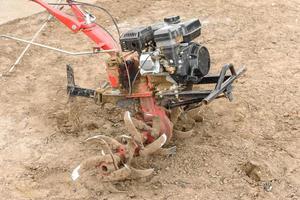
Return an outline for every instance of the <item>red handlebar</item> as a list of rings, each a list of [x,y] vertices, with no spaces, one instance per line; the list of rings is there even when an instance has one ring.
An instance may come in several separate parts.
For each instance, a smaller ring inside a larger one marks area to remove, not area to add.
[[[47,10],[48,12],[74,32],[76,33],[80,31],[81,31],[97,44],[98,47],[105,50],[119,50],[119,46],[111,36],[111,35],[104,30],[98,25],[94,22],[87,24],[85,19],[86,15],[78,6],[73,4],[70,1],[69,5],[71,8],[73,12],[75,17],[66,14],[58,9],[55,8],[51,6],[47,3],[42,0],[31,0],[39,4]],[[113,52],[112,56],[116,54],[114,53]]]

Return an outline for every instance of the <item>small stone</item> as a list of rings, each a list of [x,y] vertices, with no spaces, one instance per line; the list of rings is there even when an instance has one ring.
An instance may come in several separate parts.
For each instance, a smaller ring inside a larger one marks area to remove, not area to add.
[[[294,130],[298,130],[298,128],[294,126],[290,129]]]
[[[127,195],[131,198],[135,198],[137,196],[132,192]]]
[[[225,177],[223,181],[225,185],[226,184],[229,182],[229,179],[226,178]]]
[[[258,165],[251,162],[247,162],[243,167],[243,169],[247,176],[253,180],[257,182],[261,180],[261,174],[262,176],[260,168]]]
[[[203,122],[204,121],[204,117],[198,114],[199,115],[194,116],[195,123],[196,122]]]
[[[114,123],[113,125],[112,123],[112,127],[117,127],[121,126],[117,123]]]
[[[208,167],[208,163],[205,163],[204,166],[207,167]]]
[[[265,182],[263,185],[264,190],[268,192],[271,192],[272,190],[272,186],[271,182]]]
[[[284,113],[283,116],[285,117],[289,117],[289,113]]]
[[[210,174],[210,170],[209,169],[205,171],[208,172],[206,173]]]
[[[296,196],[293,192],[292,194],[289,195],[290,198],[292,198]]]

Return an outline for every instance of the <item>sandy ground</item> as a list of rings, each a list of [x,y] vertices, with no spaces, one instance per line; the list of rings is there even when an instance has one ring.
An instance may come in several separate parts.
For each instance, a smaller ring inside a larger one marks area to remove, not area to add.
[[[36,13],[44,11],[42,7],[35,3],[31,1],[27,0],[8,0],[10,1],[4,0],[0,0],[0,24],[6,23],[13,20],[20,18],[29,16]],[[96,0],[85,0],[85,2],[93,3]],[[59,2],[57,1],[50,1],[53,2]]]
[[[109,193],[100,182],[75,183],[70,180],[70,172],[84,157],[99,153],[97,146],[85,144],[84,139],[97,133],[112,135],[126,133],[123,127],[122,112],[109,105],[103,107],[97,106],[90,100],[76,99],[69,103],[65,90],[66,83],[65,64],[69,63],[74,66],[79,85],[98,88],[100,79],[105,78],[101,57],[70,57],[34,47],[27,54],[12,76],[0,78],[0,200],[51,199],[227,199],[289,199],[293,200],[300,199],[300,59],[300,31],[299,18],[300,6],[298,1],[282,1],[276,0],[256,1],[222,0],[204,1],[180,0],[176,1],[156,0],[137,0],[120,1],[106,0],[99,3],[110,10],[117,18],[122,30],[132,26],[147,24],[161,20],[163,16],[178,14],[185,18],[198,17],[204,25],[202,37],[197,40],[209,48],[213,62],[213,72],[217,71],[223,63],[233,62],[236,66],[247,65],[248,73],[235,83],[235,100],[231,103],[225,100],[218,100],[196,111],[205,119],[197,122],[195,126],[198,134],[186,140],[173,140],[170,145],[177,145],[178,153],[172,157],[155,157],[143,162],[142,166],[152,166],[155,170],[155,174],[147,179],[121,182],[115,185],[124,193]],[[87,49],[93,45],[82,34],[75,35],[57,22],[52,21],[37,41],[72,50],[82,50]],[[0,26],[0,34],[8,33],[29,39],[47,16],[45,12]],[[0,59],[0,72],[6,71],[14,61],[24,45],[11,41],[1,40]],[[107,26],[109,30],[114,30],[108,19],[102,15],[98,15],[99,22]]]
[[[10,1],[4,0],[0,0],[0,11],[1,9],[0,16],[0,24],[2,24],[15,19],[23,17],[26,17],[35,13],[37,13],[43,11],[43,8],[42,8],[35,3],[28,0],[8,0]]]

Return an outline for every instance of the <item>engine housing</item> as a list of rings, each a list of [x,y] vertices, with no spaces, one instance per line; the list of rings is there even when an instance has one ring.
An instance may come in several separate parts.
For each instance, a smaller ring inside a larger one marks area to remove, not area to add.
[[[140,73],[143,75],[155,75],[167,72],[178,84],[198,83],[209,71],[210,67],[210,57],[207,48],[193,41],[193,40],[201,35],[201,24],[199,19],[192,19],[184,22],[180,22],[180,16],[172,16],[164,19],[164,22],[154,24],[154,25],[135,28],[123,34],[120,39],[121,46],[123,51],[135,51],[139,53],[140,59]]]

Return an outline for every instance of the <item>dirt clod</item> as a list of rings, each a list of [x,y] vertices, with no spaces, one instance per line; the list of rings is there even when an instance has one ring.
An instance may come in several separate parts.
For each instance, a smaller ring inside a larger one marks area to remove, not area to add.
[[[253,180],[258,182],[259,181],[261,180],[261,171],[259,167],[257,166],[259,165],[254,164],[251,162],[247,162],[243,167],[243,169],[248,177],[249,177]]]

